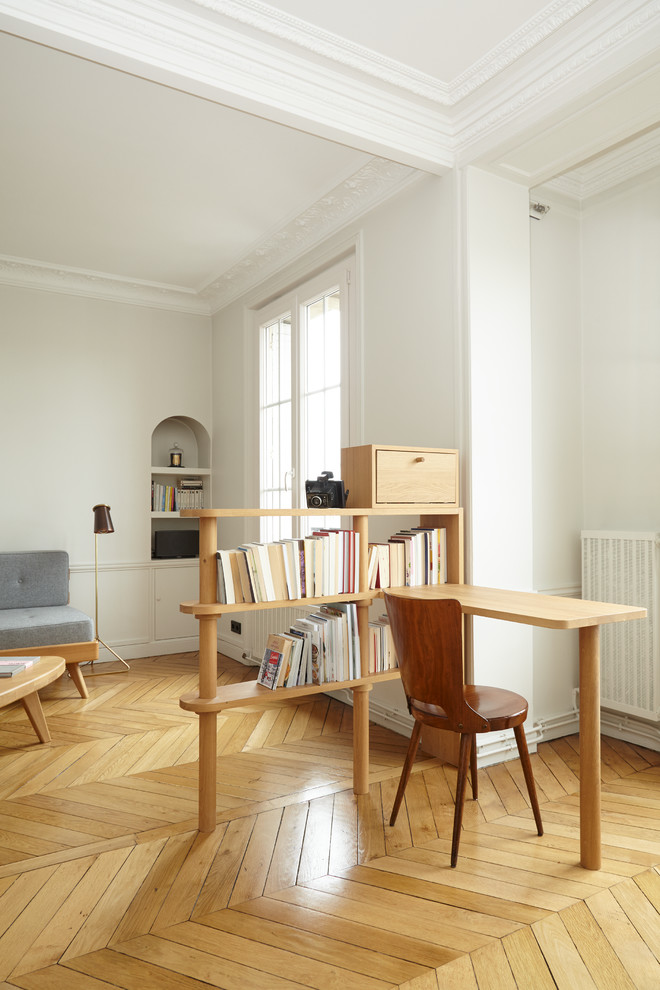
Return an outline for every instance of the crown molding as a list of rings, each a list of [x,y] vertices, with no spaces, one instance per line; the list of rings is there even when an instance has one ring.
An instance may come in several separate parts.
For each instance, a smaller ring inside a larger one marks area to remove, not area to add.
[[[433,78],[268,6],[260,0],[188,0],[180,5],[161,0],[0,0],[0,27],[29,38],[192,93],[246,111],[419,168],[440,174],[455,164],[468,164],[486,153],[494,141],[512,136],[605,81],[612,70],[621,71],[660,44],[660,0],[556,0],[450,84]]]
[[[570,198],[584,203],[593,197],[616,192],[619,188],[633,181],[638,181],[643,174],[656,172],[660,166],[660,130],[656,129],[615,149],[603,156],[547,183],[546,188],[555,190]]]
[[[217,312],[278,271],[315,247],[322,241],[342,230],[349,223],[355,221],[419,176],[415,170],[393,162],[380,159],[373,159],[288,223],[261,241],[243,258],[216,279],[200,290],[199,298],[206,301],[211,312]]]
[[[239,261],[213,281],[197,290],[119,277],[99,272],[42,263],[32,260],[0,255],[0,284],[92,297],[108,301],[210,316],[328,238],[359,218],[419,176],[414,169],[381,159],[373,159],[279,229],[260,241]]]
[[[506,77],[495,81],[481,101],[457,117],[454,133],[458,165],[466,165],[483,152],[496,133],[500,143],[511,133],[519,133],[521,128],[538,126],[540,117],[561,111],[567,100],[574,101],[591,92],[595,87],[607,85],[613,74],[624,73],[626,69],[655,54],[660,44],[660,0],[618,0],[602,10],[595,9],[593,15],[585,22],[575,27],[561,44],[549,46],[531,62],[513,65]]]
[[[104,273],[64,266],[59,266],[22,258],[0,255],[0,284],[11,285],[24,288],[33,288],[72,295],[92,297],[109,301],[209,316],[208,307],[193,290],[140,280],[129,279]]]
[[[425,104],[402,91],[387,91],[371,82],[352,78],[329,62],[322,63],[228,27],[221,20],[158,0],[0,0],[0,28],[27,38],[193,94],[334,140],[432,172],[443,172],[453,165],[453,146],[450,122],[433,106]]]
[[[597,0],[552,0],[547,7],[453,80],[447,82],[387,57],[302,19],[257,0],[189,0],[193,5],[226,17],[236,22],[294,45],[301,49],[355,70],[443,106],[454,106],[561,28]]]

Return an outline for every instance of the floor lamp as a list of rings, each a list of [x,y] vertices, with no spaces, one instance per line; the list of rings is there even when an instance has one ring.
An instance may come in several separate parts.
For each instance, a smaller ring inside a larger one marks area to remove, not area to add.
[[[103,534],[114,533],[114,528],[110,514],[110,507],[104,504],[100,504],[93,507],[94,517],[95,551],[95,640],[102,645],[120,661],[128,671],[130,668],[129,664],[101,639],[98,634],[98,535]]]

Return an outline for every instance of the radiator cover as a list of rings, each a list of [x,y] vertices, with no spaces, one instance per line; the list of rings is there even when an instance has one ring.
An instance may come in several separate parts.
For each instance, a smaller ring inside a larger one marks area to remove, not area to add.
[[[582,595],[584,599],[645,607],[649,616],[644,620],[601,625],[601,706],[612,710],[656,721],[660,720],[660,663],[657,627],[658,617],[658,534],[602,531],[583,531],[582,536]]]

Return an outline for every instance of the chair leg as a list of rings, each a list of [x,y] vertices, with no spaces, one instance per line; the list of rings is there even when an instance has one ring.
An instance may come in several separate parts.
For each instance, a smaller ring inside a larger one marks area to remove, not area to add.
[[[524,730],[522,725],[514,726],[514,732],[521,761],[524,776],[539,836],[543,835],[543,828],[536,790],[535,783]]]
[[[422,724],[415,720],[406,755],[389,823],[392,827],[395,823],[414,760],[421,732]]]
[[[472,743],[470,759],[470,770],[471,782],[472,796],[475,801],[478,797],[477,757],[477,737],[475,733],[472,738]]]
[[[458,851],[462,821],[468,766],[474,736],[469,734],[461,734],[460,742],[454,822],[451,855],[451,868],[455,867],[457,863]]]

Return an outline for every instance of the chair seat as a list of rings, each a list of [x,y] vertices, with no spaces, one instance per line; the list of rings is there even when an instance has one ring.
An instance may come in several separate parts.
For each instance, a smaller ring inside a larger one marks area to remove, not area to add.
[[[483,731],[498,731],[520,725],[527,719],[528,703],[525,698],[514,692],[501,688],[477,685],[465,685],[464,690],[464,697],[469,706],[484,719]],[[431,725],[438,720],[448,720],[445,711],[439,706],[410,699],[411,713],[421,721]]]

